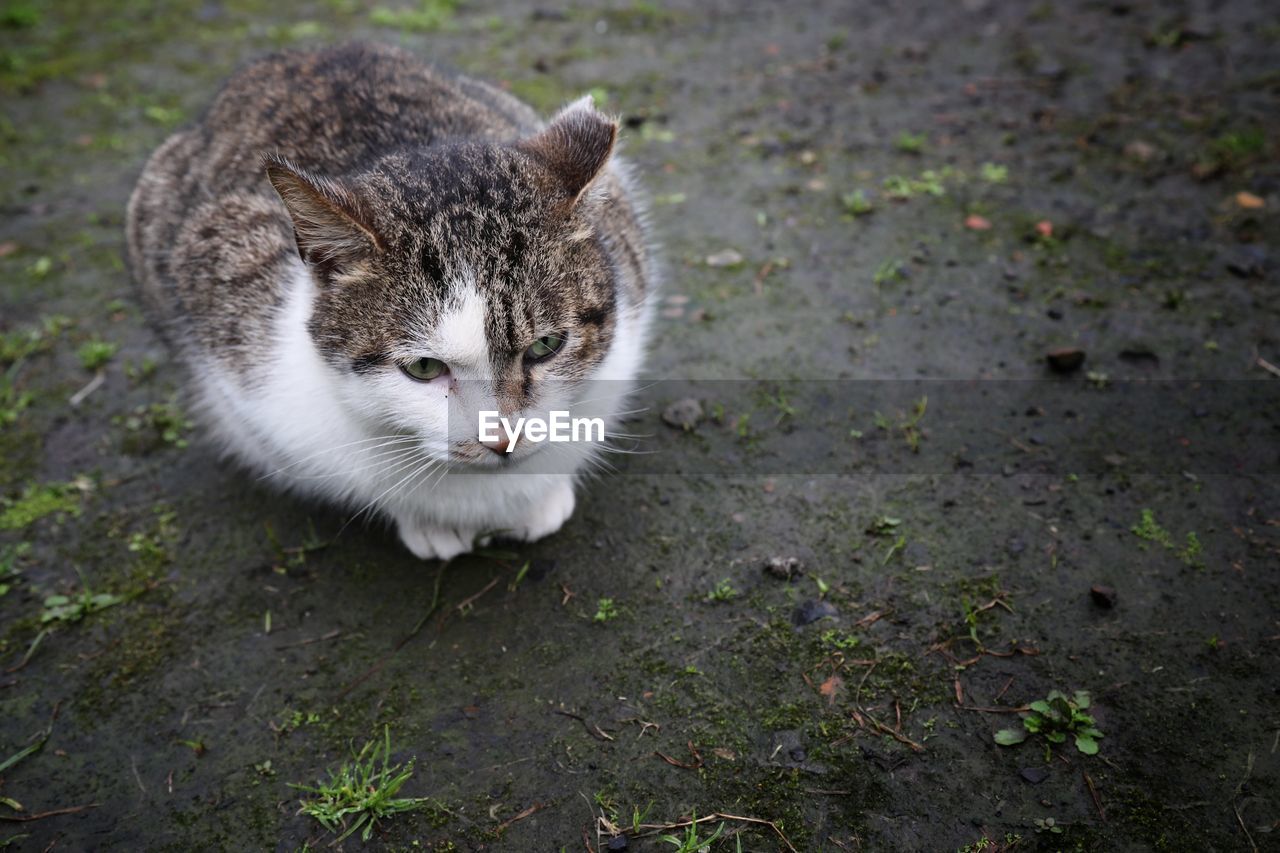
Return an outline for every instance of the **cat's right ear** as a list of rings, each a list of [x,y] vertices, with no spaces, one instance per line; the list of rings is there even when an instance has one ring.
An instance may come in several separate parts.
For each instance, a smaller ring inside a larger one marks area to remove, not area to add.
[[[383,248],[382,242],[370,224],[358,198],[336,182],[307,173],[280,156],[275,154],[263,157],[266,176],[282,200],[292,220],[298,250],[303,260],[324,271],[330,272],[339,267],[359,260]]]
[[[617,122],[606,116],[595,108],[592,96],[588,95],[562,109],[542,132],[517,143],[517,147],[535,157],[550,169],[569,198],[569,208],[573,207],[604,168],[614,150],[618,129]]]

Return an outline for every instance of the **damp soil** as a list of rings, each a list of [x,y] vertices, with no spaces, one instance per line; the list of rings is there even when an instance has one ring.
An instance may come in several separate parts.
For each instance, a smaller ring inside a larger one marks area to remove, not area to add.
[[[301,791],[387,731],[395,762],[414,762],[401,796],[429,798],[422,809],[380,821],[367,847],[439,850],[674,850],[658,836],[696,815],[715,850],[1254,850],[1275,844],[1280,762],[1280,485],[1278,477],[1280,29],[1262,4],[1240,2],[668,3],[355,2],[5,0],[0,6],[0,497],[0,762],[38,745],[0,772],[0,844],[31,850],[319,849],[337,837],[298,809]],[[624,149],[647,192],[668,268],[646,376],[699,382],[644,387],[633,424],[643,450],[585,486],[575,518],[537,544],[504,546],[445,565],[414,561],[386,529],[281,495],[222,461],[184,411],[183,375],[144,320],[122,256],[123,205],[149,151],[207,104],[219,80],[255,54],[355,37],[389,40],[506,87],[545,112],[588,90],[624,121]],[[1003,748],[992,737],[1050,691],[1089,691],[1101,749],[1093,756],[1037,738]],[[692,396],[703,417],[687,431],[662,421],[664,408]]]

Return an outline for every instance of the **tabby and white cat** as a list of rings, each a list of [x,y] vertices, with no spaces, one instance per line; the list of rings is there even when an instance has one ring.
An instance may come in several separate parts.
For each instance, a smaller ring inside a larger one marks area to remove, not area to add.
[[[127,225],[130,260],[148,305],[190,372],[197,409],[234,458],[289,488],[393,519],[404,544],[418,557],[449,559],[493,534],[532,541],[559,530],[575,508],[574,481],[600,448],[596,443],[521,443],[509,453],[505,441],[481,443],[474,427],[479,409],[514,416],[559,410],[615,421],[641,361],[655,274],[641,211],[624,166],[612,155],[618,126],[584,97],[544,124],[528,106],[483,82],[444,74],[399,48],[354,44],[307,53],[282,53],[252,63],[230,79],[199,123],[172,136],[151,157],[130,200]]]

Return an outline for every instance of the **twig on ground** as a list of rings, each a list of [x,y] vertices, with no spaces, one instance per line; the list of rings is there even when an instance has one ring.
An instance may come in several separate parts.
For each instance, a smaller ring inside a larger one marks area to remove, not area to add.
[[[497,585],[499,578],[495,577],[483,589],[471,596],[465,599],[454,608],[458,613],[465,613],[473,606],[474,602],[483,596],[491,590]]]
[[[56,816],[77,813],[100,806],[99,802],[82,805],[55,809],[29,815],[0,815],[0,821],[17,822],[27,822],[36,821]]]
[[[383,669],[391,659],[396,654],[418,634],[431,616],[435,613],[439,605],[442,581],[449,563],[442,564],[436,578],[433,590],[433,597],[426,611],[410,632],[381,660],[371,667],[349,684],[339,694],[339,698],[344,697],[365,681]]]
[[[1082,775],[1101,819],[1105,822],[1107,818],[1100,797],[1093,781],[1087,771],[1082,770]]]
[[[671,765],[682,769],[693,770],[700,769],[703,765],[703,759],[690,740],[687,744],[688,749],[694,757],[696,763],[690,764],[682,762],[665,754],[660,751],[655,750],[655,754]]]
[[[787,837],[773,821],[757,818],[718,812],[701,817],[667,824],[642,824],[638,827],[643,830],[646,835],[664,831],[668,831],[685,828],[712,821],[736,821],[770,827],[790,853],[799,853]]]
[[[501,836],[502,833],[513,824],[530,816],[547,807],[547,803],[536,803],[511,818],[498,825],[493,831],[497,836]]]
[[[99,370],[89,382],[69,398],[68,402],[70,406],[77,407],[86,398],[104,383],[105,379],[105,371]]]
[[[553,709],[553,713],[571,718],[581,722],[584,728],[590,735],[598,740],[605,741],[613,741],[616,739],[603,730],[597,725],[590,723],[582,716],[575,713],[559,709]]]
[[[340,637],[342,633],[340,629],[335,629],[323,635],[276,646],[276,650],[282,650],[300,647],[334,639]]]

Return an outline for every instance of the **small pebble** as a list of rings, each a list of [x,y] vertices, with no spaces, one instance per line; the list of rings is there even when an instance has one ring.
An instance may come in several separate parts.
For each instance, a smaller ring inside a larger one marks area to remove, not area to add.
[[[796,557],[771,557],[764,565],[764,571],[774,577],[784,580],[789,580],[796,576],[804,573],[804,563]]]
[[[1101,607],[1108,609],[1114,607],[1117,597],[1117,593],[1115,589],[1109,586],[1103,585],[1093,585],[1090,590],[1090,596],[1094,603]]]
[[[693,431],[703,419],[704,413],[701,403],[695,398],[685,398],[672,403],[664,409],[661,416],[663,421],[669,426],[686,431]]]
[[[1070,373],[1078,369],[1085,361],[1085,351],[1076,347],[1065,347],[1049,351],[1046,355],[1047,362],[1054,371],[1061,373]]]
[[[798,627],[810,624],[824,618],[836,616],[838,612],[835,607],[826,601],[814,600],[807,600],[795,609],[792,615],[793,624]]]
[[[1050,774],[1048,769],[1041,767],[1031,767],[1029,768],[1024,768],[1020,770],[1020,776],[1026,781],[1032,784],[1038,784],[1046,780]]]
[[[724,250],[714,253],[706,257],[706,264],[711,267],[730,267],[740,265],[743,261],[743,256],[737,251],[733,249],[724,249]]]

